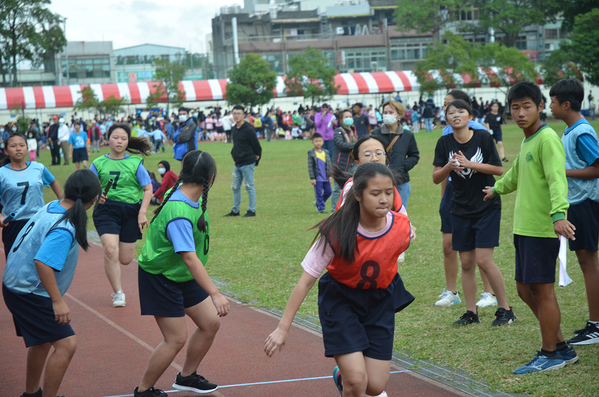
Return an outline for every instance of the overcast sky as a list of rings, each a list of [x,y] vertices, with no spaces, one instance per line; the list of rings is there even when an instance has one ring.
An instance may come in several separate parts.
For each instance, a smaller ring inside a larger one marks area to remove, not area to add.
[[[145,0],[97,0],[91,1],[53,0],[49,8],[53,12],[67,18],[66,33],[68,41],[112,41],[115,49],[147,43],[183,47],[194,52],[206,52],[205,37],[211,30],[211,19],[219,12],[221,6],[237,3],[243,6],[243,0],[165,0],[161,1]]]

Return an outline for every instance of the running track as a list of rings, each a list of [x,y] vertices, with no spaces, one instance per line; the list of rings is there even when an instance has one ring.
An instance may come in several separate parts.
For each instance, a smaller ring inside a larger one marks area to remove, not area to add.
[[[75,279],[64,299],[71,310],[72,324],[78,339],[77,351],[68,369],[59,392],[67,397],[82,397],[131,396],[143,373],[152,350],[162,339],[154,318],[140,315],[137,284],[137,268],[135,262],[122,270],[123,285],[127,298],[127,307],[115,309],[111,307],[110,287],[103,270],[103,249],[92,243],[88,252],[81,251]],[[300,325],[292,327],[287,345],[282,352],[269,359],[263,352],[263,342],[267,335],[276,328],[278,318],[268,313],[244,305],[231,298],[231,311],[222,321],[221,328],[211,349],[202,363],[198,372],[221,387],[209,396],[241,397],[276,396],[307,397],[334,397],[339,396],[331,377],[334,360],[324,357],[321,335]],[[11,316],[2,300],[0,307],[0,397],[19,396],[24,392],[26,352],[22,339],[16,337]],[[390,397],[411,396],[471,396],[463,392],[398,366],[393,366],[387,390]],[[176,397],[194,396],[198,394],[175,391],[171,386],[184,361],[184,349],[156,385]],[[188,335],[194,330],[193,323],[188,318]],[[4,270],[4,260],[0,260],[0,270]]]

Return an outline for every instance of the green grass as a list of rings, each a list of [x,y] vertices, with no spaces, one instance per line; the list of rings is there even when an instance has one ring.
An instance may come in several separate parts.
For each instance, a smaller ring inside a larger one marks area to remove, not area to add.
[[[518,298],[514,280],[514,249],[512,243],[512,220],[515,194],[502,197],[503,203],[500,243],[494,257],[505,278],[509,304],[513,306],[518,319],[515,324],[500,328],[490,327],[495,308],[481,309],[481,324],[460,328],[450,326],[465,310],[465,303],[449,308],[435,308],[434,303],[445,284],[439,214],[440,187],[432,183],[433,153],[440,129],[431,134],[421,133],[416,135],[421,155],[420,162],[411,173],[412,192],[408,211],[413,222],[418,228],[418,237],[408,250],[406,262],[399,267],[407,289],[417,297],[414,303],[396,316],[395,350],[405,353],[418,360],[429,360],[441,365],[464,370],[473,377],[505,392],[522,393],[539,396],[583,396],[598,395],[599,383],[596,372],[599,367],[599,345],[577,347],[581,362],[557,372],[518,377],[512,374],[513,369],[529,361],[542,344],[538,323],[526,305]],[[264,158],[254,172],[257,195],[257,218],[225,218],[221,216],[230,211],[232,203],[231,185],[233,164],[230,154],[231,145],[220,143],[200,144],[200,149],[210,152],[217,162],[218,175],[209,197],[208,206],[211,219],[211,251],[207,268],[210,275],[228,283],[228,288],[240,299],[254,305],[281,311],[302,271],[300,264],[315,233],[307,230],[323,218],[313,208],[314,193],[307,174],[307,151],[312,147],[309,141],[262,142]],[[574,254],[568,253],[569,273],[574,282],[563,290],[556,287],[562,314],[562,328],[566,337],[570,337],[572,330],[584,327],[588,316],[583,277]],[[518,153],[523,134],[514,124],[504,127],[504,141],[507,157],[512,161]],[[149,156],[144,163],[149,170],[156,170],[159,160],[168,159],[174,171],[181,169],[167,147],[167,153]],[[298,316],[317,316],[316,288],[312,290],[302,306]],[[48,167],[62,185],[75,166]],[[247,193],[242,190],[242,213],[247,205]],[[50,153],[43,150],[41,160],[48,165]],[[553,126],[561,135],[565,124],[556,122]],[[46,191],[46,200],[52,199],[52,192]],[[511,161],[505,165],[505,172],[512,165]],[[599,131],[599,121],[593,125]]]

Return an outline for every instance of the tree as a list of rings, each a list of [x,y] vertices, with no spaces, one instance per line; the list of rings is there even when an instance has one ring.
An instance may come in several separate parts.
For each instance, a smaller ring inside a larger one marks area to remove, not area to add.
[[[564,51],[557,50],[552,52],[549,57],[545,58],[542,65],[541,70],[544,85],[551,86],[561,79],[568,78],[575,78],[582,81],[582,74],[576,65],[572,60],[569,54]]]
[[[599,0],[563,0],[560,3],[561,14],[564,19],[561,26],[563,30],[570,32],[573,30],[576,16],[590,12],[594,9],[599,8]]]
[[[546,63],[544,63],[544,69],[555,72],[555,64],[560,65],[557,72],[568,73],[568,69],[573,67],[564,61],[569,60],[577,66],[584,75],[589,83],[595,85],[599,85],[599,7],[587,13],[577,16],[575,20],[572,32],[568,36],[569,42],[562,42],[559,49],[553,52]],[[550,69],[553,62],[554,69]]]
[[[61,16],[53,13],[45,7],[52,2],[49,0],[1,0],[0,9],[0,52],[5,58],[0,61],[0,72],[3,76],[3,82],[5,82],[5,75],[8,71],[12,74],[11,85],[17,85],[17,65],[24,61],[29,61],[36,65],[40,64],[52,54],[60,52],[66,44],[66,38],[63,31],[59,25],[63,20]]]
[[[337,93],[339,87],[335,85],[335,80],[336,71],[334,67],[329,66],[328,59],[323,56],[321,51],[313,48],[309,46],[303,53],[292,57],[288,62],[289,70],[285,82],[287,94],[291,96],[304,96],[304,98],[311,99],[313,106],[315,101],[319,102],[330,98]]]
[[[251,108],[255,105],[262,105],[268,103],[274,96],[274,89],[276,85],[276,73],[269,68],[269,63],[260,56],[249,52],[243,59],[228,72],[229,81],[226,87],[226,94],[227,102],[231,105],[243,105]]]
[[[407,0],[398,0],[394,17],[398,31],[406,32],[414,30],[420,33],[425,33],[432,32],[435,40],[439,37],[439,32],[450,20],[450,16],[456,11],[458,3],[456,0],[423,0],[419,1]]]
[[[161,59],[155,58],[152,63],[155,68],[154,80],[156,83],[154,84],[155,92],[150,95],[147,99],[148,108],[153,107],[166,95],[167,101],[167,114],[170,110],[171,103],[175,107],[179,107],[182,105],[184,97],[184,92],[179,89],[179,84],[183,77],[186,70],[186,66],[175,61],[171,62]]]
[[[423,61],[417,62],[415,74],[421,86],[421,91],[431,93],[441,88],[470,87],[483,84],[490,84],[508,88],[517,82],[525,80],[535,80],[538,74],[533,63],[529,61],[527,56],[515,48],[503,46],[498,43],[483,45],[478,44],[473,46],[462,38],[448,31],[442,36],[446,44],[440,41],[433,46]],[[491,67],[497,67],[497,73],[488,73],[488,76],[479,76],[479,67],[486,71]],[[434,79],[429,70],[438,70],[438,77]]]
[[[532,25],[539,24],[543,25],[549,22],[555,22],[557,16],[561,11],[561,2],[557,0],[472,0],[466,4],[468,8],[473,8],[478,9],[479,19],[477,23],[471,23],[465,22],[460,25],[460,29],[464,32],[470,32],[476,34],[488,34],[490,28],[494,29],[498,33],[502,33],[503,37],[497,39],[505,45],[509,47],[515,47],[518,36],[524,32],[526,27]]]
[[[73,107],[73,110],[77,111],[81,111],[93,109],[97,108],[100,102],[97,96],[90,86],[83,87],[80,92],[81,96]]]
[[[124,111],[123,107],[127,104],[127,98],[122,98],[118,99],[114,96],[110,96],[99,104],[102,110],[101,113],[110,115],[117,116],[120,112]]]
[[[184,64],[187,68],[192,69],[202,69],[203,79],[214,79],[214,74],[213,66],[214,65],[210,64],[208,56],[205,54],[194,53],[186,52],[184,59]]]

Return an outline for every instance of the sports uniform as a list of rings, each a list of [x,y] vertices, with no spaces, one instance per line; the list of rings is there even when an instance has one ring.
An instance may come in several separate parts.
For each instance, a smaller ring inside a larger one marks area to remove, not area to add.
[[[90,168],[98,177],[104,189],[110,178],[114,180],[111,188],[107,193],[107,201],[103,204],[99,204],[94,211],[93,218],[96,229],[99,235],[108,234],[119,234],[121,242],[132,243],[141,238],[142,234],[139,230],[138,217],[143,195],[142,187],[146,186],[151,183],[149,175],[143,166],[143,158],[126,154],[123,159],[112,159],[107,154],[94,160]]]
[[[74,332],[69,324],[61,325],[56,321],[52,302],[39,277],[34,260],[39,261],[55,270],[56,282],[61,294],[65,294],[73,280],[79,252],[74,226],[66,220],[56,224],[66,211],[56,200],[44,207],[32,217],[18,235],[15,243],[8,256],[6,267],[3,276],[3,293],[6,304],[13,315],[17,335],[23,337],[27,347],[39,345],[72,336]]]
[[[2,220],[13,212],[16,214],[11,222],[3,229],[2,238],[6,257],[17,235],[30,218],[44,206],[43,189],[44,185],[48,186],[56,180],[43,164],[36,162],[27,162],[27,167],[21,170],[15,170],[10,168],[10,163],[0,168],[0,199],[3,206],[2,211]]]
[[[408,248],[410,241],[410,223],[405,215],[389,211],[386,217],[386,226],[378,232],[368,232],[359,225],[357,232],[357,246],[354,263],[349,263],[343,259],[335,256],[335,250],[328,244],[324,247],[318,243],[314,244],[302,262],[303,269],[313,277],[319,277],[326,268],[327,272],[319,279],[319,316],[323,331],[326,357],[360,351],[367,357],[383,360],[391,360],[395,320],[394,314],[409,305],[415,299],[404,287],[403,282],[397,271],[397,257]]]
[[[170,198],[163,206],[160,212],[148,229],[146,240],[139,257],[139,270],[138,275],[141,307],[142,315],[155,315],[169,317],[181,317],[185,315],[184,308],[192,307],[206,299],[208,295],[195,280],[181,257],[180,252],[195,252],[200,261],[205,265],[208,258],[209,244],[209,230],[208,213],[205,214],[206,228],[206,233],[199,231],[197,223],[201,216],[200,202],[193,202],[183,194],[180,190],[176,190]]]

